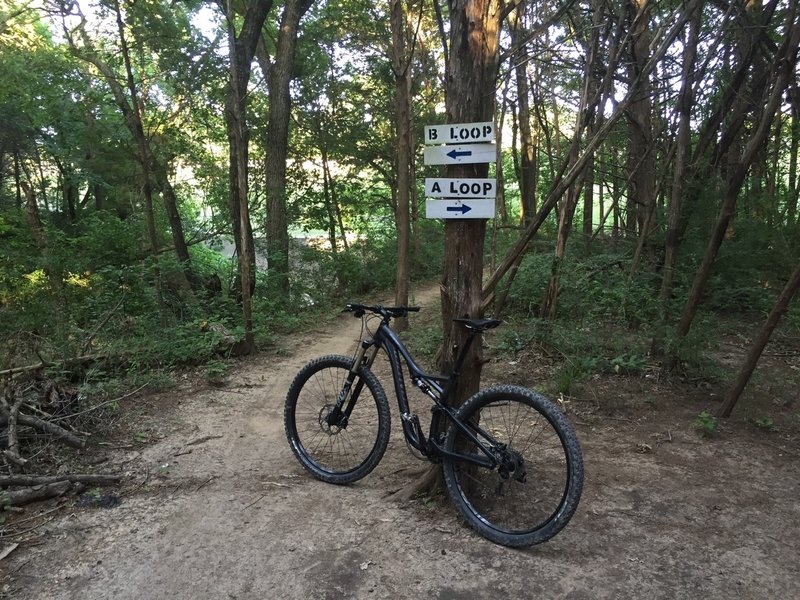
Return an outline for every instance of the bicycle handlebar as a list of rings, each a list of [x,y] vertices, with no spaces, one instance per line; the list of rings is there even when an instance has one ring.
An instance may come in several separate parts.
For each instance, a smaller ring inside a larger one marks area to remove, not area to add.
[[[365,305],[354,303],[348,303],[342,312],[353,312],[355,317],[360,318],[367,312],[379,315],[383,318],[387,320],[393,317],[396,318],[404,317],[410,312],[418,312],[420,307],[401,306],[393,307],[386,307],[379,305]]]

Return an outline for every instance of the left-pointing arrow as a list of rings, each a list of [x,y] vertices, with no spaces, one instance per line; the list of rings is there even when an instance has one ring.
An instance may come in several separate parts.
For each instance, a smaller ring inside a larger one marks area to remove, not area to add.
[[[447,156],[454,160],[455,160],[461,157],[466,157],[472,155],[472,151],[458,151],[454,149],[447,153]]]
[[[460,206],[448,206],[446,209],[447,212],[458,212],[460,211],[462,215],[472,210],[470,206],[464,204]]]

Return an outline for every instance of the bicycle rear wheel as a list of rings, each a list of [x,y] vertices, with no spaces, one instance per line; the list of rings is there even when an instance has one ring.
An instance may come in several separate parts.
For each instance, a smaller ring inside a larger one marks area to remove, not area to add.
[[[357,395],[352,412],[345,418],[331,424],[329,417],[343,389],[353,363],[353,357],[330,355],[314,359],[298,373],[288,391],[284,409],[284,422],[287,438],[295,455],[303,466],[316,477],[329,483],[344,484],[359,480],[373,470],[383,456],[388,444],[390,428],[390,410],[384,390],[372,372],[365,367],[361,367],[348,395]]]
[[[550,539],[564,527],[575,512],[581,495],[583,480],[583,464],[581,450],[575,433],[562,411],[540,394],[518,386],[496,386],[479,392],[468,400],[457,412],[458,421],[467,424],[486,448],[491,448],[502,464],[498,468],[488,469],[465,461],[445,460],[443,470],[447,490],[455,506],[470,525],[485,537],[499,544],[516,547],[534,545]],[[484,453],[455,424],[451,424],[445,440],[445,450],[484,457]]]

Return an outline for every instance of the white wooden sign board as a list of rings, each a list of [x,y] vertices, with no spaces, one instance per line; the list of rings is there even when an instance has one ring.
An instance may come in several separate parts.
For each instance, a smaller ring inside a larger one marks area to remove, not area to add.
[[[425,127],[425,144],[451,144],[485,142],[491,141],[495,139],[495,131],[493,122],[478,122],[476,123],[452,124],[428,126]]]
[[[425,196],[435,198],[495,198],[497,186],[496,179],[483,179],[473,178],[459,179],[437,178],[425,178]]]
[[[443,200],[429,200],[426,200],[426,218],[433,219],[485,219],[494,218],[495,214],[495,199],[482,199],[460,200],[453,199]]]
[[[492,163],[496,162],[496,144],[492,143],[488,144],[474,144],[439,146],[430,146],[424,148],[424,165],[452,165],[482,163]]]

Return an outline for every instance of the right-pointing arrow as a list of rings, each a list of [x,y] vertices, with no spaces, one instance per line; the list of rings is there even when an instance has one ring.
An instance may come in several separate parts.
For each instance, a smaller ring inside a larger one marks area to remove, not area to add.
[[[471,210],[472,210],[471,207],[465,204],[460,205],[462,206],[449,206],[446,208],[447,212],[458,212],[460,211],[462,215],[465,214]]]

